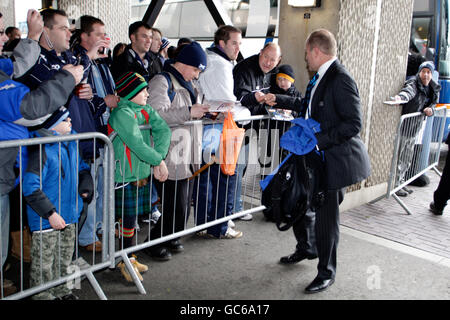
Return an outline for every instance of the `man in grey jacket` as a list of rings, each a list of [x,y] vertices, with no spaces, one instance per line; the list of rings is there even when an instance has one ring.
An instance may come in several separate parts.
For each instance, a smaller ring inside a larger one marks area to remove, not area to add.
[[[148,104],[156,110],[171,127],[172,133],[172,138],[166,162],[169,173],[168,179],[162,184],[156,181],[157,190],[162,199],[163,205],[162,219],[159,219],[151,234],[151,240],[183,230],[189,213],[192,185],[192,180],[188,180],[201,163],[202,125],[187,126],[182,124],[188,121],[202,118],[209,109],[209,107],[198,102],[198,90],[193,82],[206,67],[207,63],[206,55],[198,43],[194,42],[182,48],[173,64],[165,64],[163,73],[154,76],[149,83],[149,93]],[[159,260],[167,260],[171,258],[171,252],[179,252],[183,250],[181,243],[176,239],[167,243],[163,243],[145,250],[152,258]],[[175,202],[172,195],[176,195]]]
[[[26,127],[41,123],[55,110],[64,104],[76,84],[81,81],[82,71],[82,66],[68,66],[54,77],[32,92],[24,85],[13,80],[12,77],[20,77],[36,63],[40,50],[37,42],[43,29],[43,23],[40,14],[34,10],[29,10],[27,19],[29,32],[29,38],[19,42],[13,53],[14,59],[1,57],[0,62],[0,98],[2,102],[2,108],[0,108],[0,141],[20,139],[25,139],[29,137]],[[6,260],[8,251],[9,233],[9,193],[14,187],[16,183],[15,167],[23,170],[26,158],[26,150],[21,150],[20,156],[18,147],[0,148],[0,223],[1,237],[0,252],[2,268]],[[5,293],[12,293],[16,290],[9,281],[4,281],[1,285],[0,297]],[[2,34],[0,40],[0,56],[2,52],[5,40]],[[3,16],[0,12],[0,31],[4,28]]]

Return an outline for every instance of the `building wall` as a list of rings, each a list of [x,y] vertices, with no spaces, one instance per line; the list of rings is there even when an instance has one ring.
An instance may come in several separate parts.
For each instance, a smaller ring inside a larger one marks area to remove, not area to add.
[[[76,19],[85,14],[92,15],[101,19],[105,24],[106,32],[111,36],[112,46],[120,42],[129,43],[128,33],[128,29],[130,17],[130,0],[88,0],[90,1],[82,0],[58,0],[58,8],[65,10],[70,18]]]
[[[383,101],[394,95],[401,87],[405,79],[411,20],[414,0],[323,0],[320,8],[305,9],[290,7],[287,0],[281,0],[280,11],[280,28],[279,41],[283,54],[283,63],[288,63],[293,66],[297,76],[296,84],[299,90],[304,92],[310,77],[305,68],[304,55],[304,46],[306,38],[310,32],[317,28],[325,28],[334,33],[338,42],[338,57],[354,77],[359,89],[364,123],[362,128],[361,137],[367,146],[371,160],[372,174],[366,181],[350,187],[344,204],[346,209],[369,201],[383,194],[386,190],[392,156],[395,131],[400,115],[400,109],[391,106],[383,105]],[[305,19],[305,14],[309,14],[311,19]]]
[[[372,113],[370,121],[369,148],[370,153],[378,156],[373,158],[372,162],[374,167],[380,169],[373,173],[366,183],[369,185],[373,185],[387,180],[391,163],[391,156],[394,148],[393,143],[395,133],[401,113],[400,109],[381,103],[396,94],[402,86],[405,79],[409,44],[413,4],[413,0],[384,0],[383,4],[378,45],[376,69],[375,76],[375,84],[373,100]]]
[[[13,0],[0,0],[0,12],[1,12],[3,16],[3,20],[5,28],[5,29],[9,26],[14,26],[15,24],[14,2]]]
[[[322,0],[322,6],[318,8],[307,9],[288,6],[288,0],[280,0],[279,35],[278,42],[282,50],[282,63],[287,63],[293,66],[296,76],[296,87],[302,92],[304,92],[309,81],[310,76],[306,70],[306,64],[304,60],[304,46],[307,36],[314,30],[320,28],[325,28],[336,34],[338,30],[339,20],[339,14],[340,2],[337,0]],[[305,18],[305,15],[310,15],[310,18]]]

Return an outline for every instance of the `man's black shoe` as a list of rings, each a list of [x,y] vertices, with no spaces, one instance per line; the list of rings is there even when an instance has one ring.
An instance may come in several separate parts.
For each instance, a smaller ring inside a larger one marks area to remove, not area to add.
[[[184,247],[180,242],[179,240],[172,240],[169,245],[170,251],[174,253],[178,253],[184,251]]]
[[[171,259],[172,255],[168,249],[164,247],[151,247],[143,250],[144,252],[145,253],[155,260],[162,261],[167,261]]]
[[[303,252],[298,251],[296,250],[293,254],[280,258],[280,263],[283,264],[292,264],[297,263],[305,259],[311,260],[317,258],[317,256],[315,255],[309,255]]]
[[[305,288],[305,293],[310,294],[320,292],[325,290],[334,283],[334,279],[326,279],[324,280],[319,278],[315,278],[310,285]]]
[[[71,293],[72,294],[63,295],[65,296],[55,298],[54,300],[79,300],[79,297]]]
[[[395,194],[400,197],[405,197],[409,194],[407,192],[401,189],[397,191],[396,190]]]
[[[405,186],[406,187],[401,188],[409,194],[413,193],[413,190],[408,188]]]
[[[431,202],[430,205],[430,210],[433,214],[438,215],[442,215],[443,213],[443,209],[439,210],[435,205],[434,202]]]

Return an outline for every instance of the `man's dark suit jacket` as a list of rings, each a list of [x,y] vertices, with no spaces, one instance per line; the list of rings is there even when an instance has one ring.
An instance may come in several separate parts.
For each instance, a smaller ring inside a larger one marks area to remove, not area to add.
[[[320,81],[315,91],[311,105],[311,117],[320,123],[322,131],[316,134],[319,149],[324,151],[326,163],[327,189],[332,190],[340,189],[362,181],[370,175],[370,162],[367,150],[359,135],[362,125],[362,117],[359,94],[356,83],[346,69],[345,69],[337,59],[329,68]]]

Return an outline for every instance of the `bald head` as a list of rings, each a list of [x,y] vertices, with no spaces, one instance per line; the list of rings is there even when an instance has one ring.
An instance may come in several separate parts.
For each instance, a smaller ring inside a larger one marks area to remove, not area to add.
[[[337,52],[337,46],[335,38],[333,34],[327,30],[323,29],[320,29],[315,31],[310,34],[306,41],[305,54],[305,59],[308,71],[313,72],[318,71],[321,66],[328,61],[332,59],[336,56]]]
[[[281,59],[281,50],[278,44],[271,42],[266,44],[260,52],[259,57],[259,65],[261,69],[265,74],[269,72],[275,68],[277,66]]]
[[[306,41],[306,45],[311,51],[313,48],[317,48],[324,54],[330,56],[336,56],[337,52],[337,43],[335,38],[333,34],[329,31],[325,29],[319,29],[312,32],[308,37]]]

